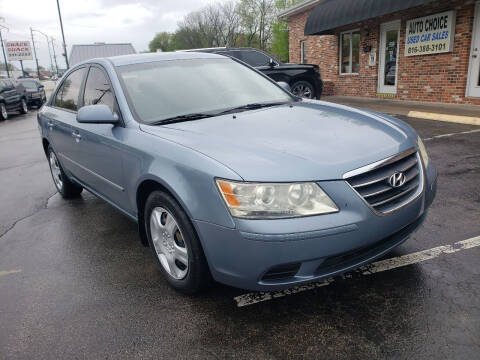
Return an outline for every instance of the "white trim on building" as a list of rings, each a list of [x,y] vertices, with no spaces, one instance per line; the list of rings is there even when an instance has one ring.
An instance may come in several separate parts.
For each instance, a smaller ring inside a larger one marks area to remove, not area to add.
[[[295,5],[280,12],[277,16],[279,19],[283,19],[287,18],[292,15],[302,12],[317,5],[318,4],[325,1],[326,0],[305,0]]]

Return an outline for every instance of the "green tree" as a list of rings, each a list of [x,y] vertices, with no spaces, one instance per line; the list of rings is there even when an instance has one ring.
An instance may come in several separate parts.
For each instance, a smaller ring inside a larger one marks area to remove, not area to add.
[[[162,52],[174,50],[172,47],[173,44],[172,39],[172,34],[167,32],[161,32],[156,34],[154,38],[150,41],[149,46],[150,53],[151,52],[156,52],[159,48]]]
[[[288,25],[285,21],[274,19],[272,25],[272,36],[271,49],[272,53],[276,55],[281,61],[288,62],[289,58],[289,36]],[[280,11],[290,7],[298,3],[303,0],[277,0],[275,4],[278,11]]]
[[[240,0],[239,5],[239,11],[242,21],[242,29],[245,34],[247,42],[247,46],[256,47],[264,50],[268,49],[271,41],[272,31],[272,24],[276,16],[276,12],[275,0]]]

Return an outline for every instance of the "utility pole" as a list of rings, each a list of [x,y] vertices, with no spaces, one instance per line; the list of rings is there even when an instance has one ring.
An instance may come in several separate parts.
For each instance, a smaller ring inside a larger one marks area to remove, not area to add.
[[[33,49],[34,51],[34,55],[36,63],[37,70],[38,80],[40,80],[40,72],[39,68],[38,59],[36,54],[35,41],[34,43],[33,29],[30,27],[31,36]]]
[[[2,47],[3,54],[5,65],[6,70],[7,74],[7,77],[10,78],[10,77],[7,60],[4,45],[1,31],[4,29],[7,29],[7,31],[9,30],[7,27],[0,25],[0,40]]]
[[[57,0],[57,6],[58,10],[59,18],[61,29],[63,44],[63,49],[64,51],[63,56],[64,54],[67,70],[69,67],[68,58],[66,45],[64,33],[62,20],[61,13],[60,9],[59,0]]]
[[[56,58],[55,47],[54,42],[55,40],[52,36],[51,39],[52,47],[53,51],[53,55],[55,64],[56,72],[57,78],[59,74],[57,62]]]
[[[31,29],[31,30],[39,33],[44,36],[45,36],[47,43],[48,50],[49,54],[49,57],[51,65],[52,72],[54,71],[52,59],[51,54],[50,47],[49,36],[44,33],[40,31],[35,29]]]

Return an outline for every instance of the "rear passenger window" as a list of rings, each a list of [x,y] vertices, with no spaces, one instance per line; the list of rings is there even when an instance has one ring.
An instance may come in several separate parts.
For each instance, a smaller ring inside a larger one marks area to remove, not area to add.
[[[246,50],[248,51],[242,51],[242,53],[243,61],[253,67],[258,66],[264,66],[269,64],[269,62],[270,58],[264,54],[260,52],[251,50]]]
[[[79,93],[82,83],[83,77],[85,72],[85,68],[81,68],[74,71],[65,79],[56,95],[54,103],[56,107],[64,108],[70,110],[77,111],[78,107],[78,101]]]
[[[241,52],[239,50],[235,50],[233,51],[229,51],[229,56],[233,57],[237,59],[242,60]]]
[[[114,110],[114,99],[110,85],[106,75],[102,70],[96,67],[91,67],[88,75],[85,87],[84,100],[84,105],[88,105],[103,104],[108,105],[113,113]]]
[[[232,57],[232,54],[229,53],[225,51],[218,51],[220,52],[216,52],[216,54],[223,55],[223,56]]]

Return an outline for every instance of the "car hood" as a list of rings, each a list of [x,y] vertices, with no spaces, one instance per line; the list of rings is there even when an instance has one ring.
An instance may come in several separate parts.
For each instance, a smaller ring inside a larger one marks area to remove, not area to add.
[[[297,181],[341,179],[346,172],[388,157],[416,146],[416,134],[410,126],[398,120],[345,106],[312,100],[296,103],[291,106],[285,105],[221,116],[160,126],[140,125],[141,130],[188,147],[214,159],[233,170],[246,181]]]

